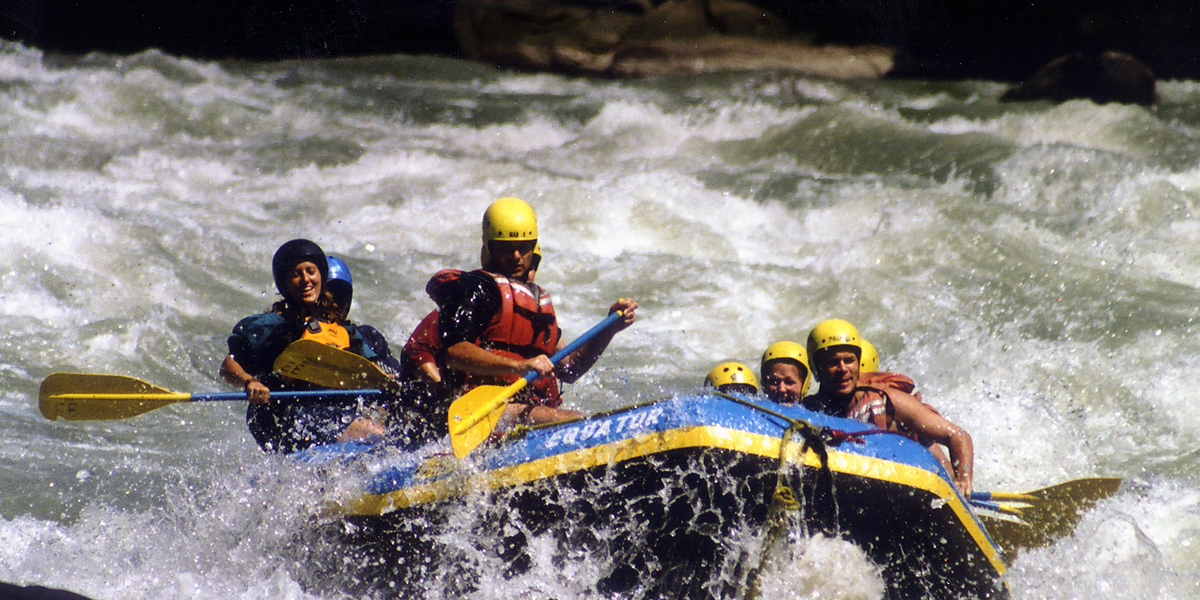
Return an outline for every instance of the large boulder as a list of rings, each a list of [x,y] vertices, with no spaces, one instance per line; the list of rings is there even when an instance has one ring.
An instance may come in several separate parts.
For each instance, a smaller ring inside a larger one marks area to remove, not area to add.
[[[460,48],[466,57],[512,68],[623,76],[738,70],[781,69],[831,77],[878,77],[891,70],[893,50],[879,45],[842,46],[816,43],[809,39],[791,34],[788,25],[775,14],[749,3],[736,0],[667,0],[655,6],[648,0],[621,0],[608,4],[544,0],[471,0],[459,1],[453,26]]]
[[[1026,81],[1008,90],[1001,98],[1007,101],[1032,100],[1050,100],[1059,102],[1071,99],[1090,99],[1098,103],[1116,102],[1149,105],[1157,100],[1155,76],[1149,66],[1132,56],[1121,52],[1109,51],[1098,54],[1074,53],[1056,58],[1045,65]]]

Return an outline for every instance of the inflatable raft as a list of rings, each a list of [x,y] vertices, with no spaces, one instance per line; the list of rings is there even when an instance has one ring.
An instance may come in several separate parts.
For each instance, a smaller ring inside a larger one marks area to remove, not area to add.
[[[358,468],[363,486],[336,504],[347,535],[377,553],[392,586],[412,587],[439,567],[431,563],[448,558],[445,532],[456,526],[454,512],[472,504],[487,514],[476,521],[495,531],[495,551],[508,573],[518,573],[529,561],[526,545],[533,539],[555,538],[562,552],[598,556],[597,592],[628,598],[742,598],[783,538],[820,533],[853,541],[879,567],[891,598],[1008,598],[1002,552],[939,463],[921,445],[904,436],[870,429],[864,424],[752,398],[706,392],[645,403],[568,422],[513,431],[478,448],[460,462],[447,447],[409,451],[357,445],[316,447],[294,456],[308,463],[344,462]]]

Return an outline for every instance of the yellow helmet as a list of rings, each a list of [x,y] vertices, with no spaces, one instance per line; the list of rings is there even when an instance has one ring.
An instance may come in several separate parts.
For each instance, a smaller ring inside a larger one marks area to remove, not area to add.
[[[879,371],[879,357],[876,349],[872,343],[862,338],[861,342],[860,373],[869,373]]]
[[[488,246],[489,241],[522,241],[538,239],[538,229],[536,216],[532,207],[523,200],[513,197],[503,197],[495,201],[486,209],[482,222],[482,239],[481,262],[485,269],[491,264],[491,258]]]
[[[769,362],[783,360],[798,364],[803,382],[801,397],[806,396],[812,380],[806,349],[799,344],[791,341],[778,341],[771,344],[763,353],[760,364],[760,373],[765,374]]]
[[[515,241],[536,240],[538,236],[537,220],[533,208],[523,200],[513,197],[504,197],[493,202],[485,212],[482,223],[483,239],[485,243],[492,240]]]
[[[713,368],[706,377],[704,382],[706,386],[715,388],[721,391],[735,391],[758,394],[758,381],[749,367],[737,362],[724,362]]]
[[[815,365],[820,363],[820,354],[831,347],[840,346],[847,346],[852,348],[855,354],[861,358],[862,352],[862,340],[856,328],[849,322],[838,319],[830,319],[821,322],[813,328],[808,337],[807,344],[808,355]]]
[[[540,247],[540,242],[535,245],[533,252],[534,255],[532,260],[530,269],[536,271],[540,265],[542,258],[542,253]]]

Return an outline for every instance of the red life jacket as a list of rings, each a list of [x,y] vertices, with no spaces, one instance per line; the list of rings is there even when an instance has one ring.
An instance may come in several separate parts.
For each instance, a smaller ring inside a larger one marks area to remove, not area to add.
[[[479,271],[491,277],[499,289],[501,300],[501,307],[493,316],[478,342],[481,347],[500,355],[518,359],[530,358],[540,354],[553,355],[561,337],[550,294],[535,284],[516,281],[495,273]],[[552,373],[534,380],[526,387],[530,392],[532,402],[545,406],[556,407],[561,404],[560,385],[556,376]],[[520,376],[510,375],[489,378],[494,382],[510,384],[518,380]]]
[[[490,277],[498,288],[501,304],[475,343],[492,353],[523,360],[542,354],[553,355],[561,337],[550,295],[536,284],[514,281],[501,275],[484,270],[474,272]],[[558,407],[562,401],[559,381],[552,373],[536,379],[523,389],[517,400],[552,407]],[[464,274],[460,271],[447,269],[438,272],[430,281],[426,290],[435,301],[442,300],[445,286]],[[515,375],[486,377],[469,375],[466,379],[468,388],[480,385],[509,385],[522,377]]]

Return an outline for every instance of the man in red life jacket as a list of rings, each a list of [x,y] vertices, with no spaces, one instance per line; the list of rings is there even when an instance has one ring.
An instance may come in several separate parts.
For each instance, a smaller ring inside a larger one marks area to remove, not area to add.
[[[441,390],[442,376],[437,360],[441,352],[440,333],[438,329],[439,310],[435,309],[425,316],[414,329],[403,348],[400,359],[400,371],[402,379],[424,389],[428,393],[438,394]],[[436,274],[426,287],[436,305],[440,306],[445,299],[441,293],[463,274],[462,270],[452,269],[444,269]],[[533,282],[542,257],[540,245],[536,245],[534,251],[533,260],[527,278],[528,282]]]
[[[449,393],[445,388],[438,360],[442,353],[441,338],[438,326],[440,311],[436,309],[426,315],[414,329],[404,346],[399,359],[400,364],[399,371],[408,410],[412,410],[407,419],[408,431],[414,441],[423,442],[432,440],[446,434],[442,417],[447,405]],[[427,285],[427,291],[438,307],[447,300],[446,292],[456,287],[456,281],[465,273],[457,269],[443,269],[434,275]],[[542,257],[539,245],[535,247],[533,260],[527,281],[533,282]]]
[[[949,448],[951,469],[948,471],[963,495],[971,493],[973,477],[973,441],[968,433],[931,410],[911,395],[894,388],[860,387],[860,360],[862,353],[862,339],[854,325],[842,320],[833,319],[820,322],[810,333],[807,346],[814,373],[820,385],[818,393],[804,398],[805,408],[871,424],[880,429],[898,431],[913,435],[927,445],[931,443],[941,444]]]
[[[608,312],[622,311],[622,318],[554,366],[548,357],[564,345],[549,293],[532,281],[534,254],[539,242],[536,215],[529,205],[518,198],[502,198],[489,205],[482,222],[481,269],[453,278],[435,276],[426,290],[436,299],[441,298],[437,325],[440,335],[439,373],[454,397],[479,384],[508,385],[533,370],[541,375],[527,386],[507,407],[504,422],[545,423],[581,415],[576,411],[561,409],[560,382],[572,383],[589,370],[616,334],[633,323],[638,302],[630,298],[618,299]]]

